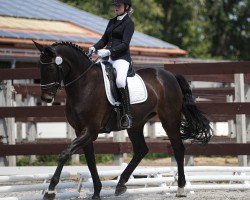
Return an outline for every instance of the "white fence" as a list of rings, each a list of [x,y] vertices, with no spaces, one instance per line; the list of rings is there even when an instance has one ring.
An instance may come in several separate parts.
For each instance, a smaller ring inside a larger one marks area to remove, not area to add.
[[[15,173],[14,167],[10,168],[8,174],[8,167],[0,167],[0,198],[4,193],[9,195],[2,198],[0,200],[30,200],[42,199],[43,193],[48,188],[48,182],[52,175],[54,167],[26,167],[25,170],[17,168]],[[228,167],[206,166],[195,166],[193,167],[185,167],[185,170],[187,183],[185,190],[190,193],[200,190],[250,190],[250,167]],[[177,191],[177,180],[178,176],[176,167],[138,167],[134,172],[127,184],[128,187],[127,194],[164,193],[171,193]],[[57,198],[66,199],[81,197],[88,197],[92,195],[93,191],[92,179],[86,166],[82,167],[65,167],[61,177],[61,180],[57,188]],[[98,167],[98,171],[102,181],[103,188],[100,196],[113,196],[115,187],[118,181],[119,177],[126,165],[125,163],[121,166],[108,166]],[[26,191],[39,191],[41,194],[25,196],[18,196],[18,192],[23,192]],[[52,170],[47,174],[42,174],[28,175],[27,172],[34,170],[38,172],[39,168],[41,172]],[[73,176],[71,175],[79,177],[73,180],[69,177]],[[23,172],[23,176],[19,174]],[[38,183],[36,182],[42,181],[42,183]],[[14,183],[19,182],[18,185]]]

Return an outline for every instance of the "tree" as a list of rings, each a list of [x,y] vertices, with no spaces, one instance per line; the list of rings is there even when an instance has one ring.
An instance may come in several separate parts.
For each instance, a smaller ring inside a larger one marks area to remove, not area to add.
[[[250,1],[248,0],[207,0],[205,9],[207,19],[211,25],[205,31],[211,36],[212,44],[210,51],[213,56],[217,56],[220,55],[227,59],[243,59],[245,60],[250,59],[250,54],[249,50],[250,42]]]
[[[199,58],[213,58],[245,60],[250,59],[250,52],[248,51],[250,44],[250,18],[249,14],[250,10],[250,0],[190,0],[185,2],[181,0],[156,0],[164,9],[165,16],[164,17],[162,23],[164,27],[162,37],[162,39],[172,42],[175,44],[188,51],[190,57]]]

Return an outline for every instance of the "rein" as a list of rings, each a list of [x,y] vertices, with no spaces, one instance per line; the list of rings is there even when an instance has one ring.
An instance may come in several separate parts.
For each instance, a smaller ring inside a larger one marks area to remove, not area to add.
[[[95,63],[96,65],[96,63],[99,58],[95,59],[97,60],[92,61],[91,65],[78,77],[65,85],[64,84],[64,88],[69,86],[77,81],[83,77],[91,68]]]

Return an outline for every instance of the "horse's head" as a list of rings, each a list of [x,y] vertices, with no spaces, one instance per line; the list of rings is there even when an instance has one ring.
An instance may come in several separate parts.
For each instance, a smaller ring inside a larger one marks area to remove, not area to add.
[[[61,84],[63,77],[62,70],[63,60],[61,56],[57,54],[56,49],[52,46],[44,46],[34,41],[33,41],[38,50],[41,52],[39,64],[40,69],[41,81],[41,99],[46,102],[49,103],[53,102],[55,96],[58,89],[61,88]]]

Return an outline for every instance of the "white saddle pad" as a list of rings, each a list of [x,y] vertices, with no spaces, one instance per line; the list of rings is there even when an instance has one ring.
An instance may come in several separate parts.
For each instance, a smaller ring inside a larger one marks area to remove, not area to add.
[[[141,77],[137,74],[133,77],[127,77],[128,86],[130,99],[130,104],[136,104],[141,103],[146,101],[148,96],[145,84]],[[121,102],[116,102],[112,95],[110,87],[110,83],[106,73],[104,64],[101,63],[104,80],[105,89],[107,97],[109,101],[112,105],[119,105],[120,103]]]

